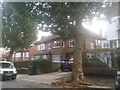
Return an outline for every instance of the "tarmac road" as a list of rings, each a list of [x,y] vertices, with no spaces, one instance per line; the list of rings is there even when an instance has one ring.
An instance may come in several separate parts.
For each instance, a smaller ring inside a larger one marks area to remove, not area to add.
[[[31,83],[27,81],[19,80],[21,79],[17,79],[15,80],[6,80],[1,82],[2,86],[2,88],[33,88],[31,85]]]
[[[56,72],[47,74],[40,75],[36,75],[30,76],[26,74],[18,74],[17,79],[15,80],[10,80],[0,81],[0,86],[1,84],[2,88],[56,88],[52,86],[51,87],[51,83],[57,81],[62,77],[66,75],[68,72]]]
[[[51,83],[56,81],[61,80],[63,79],[62,77],[67,77],[65,78],[64,78],[64,80],[68,80],[66,79],[70,76],[71,72],[55,72],[51,73],[39,75],[36,75],[30,76],[26,74],[18,74],[17,79],[15,80],[8,80],[1,82],[0,81],[0,86],[2,86],[2,88],[55,88],[57,87],[53,87],[51,84]],[[113,78],[109,78],[103,77],[105,78],[101,77],[85,77],[89,80],[88,81],[97,85],[104,86],[112,87],[113,90],[114,90],[114,85],[115,79]]]

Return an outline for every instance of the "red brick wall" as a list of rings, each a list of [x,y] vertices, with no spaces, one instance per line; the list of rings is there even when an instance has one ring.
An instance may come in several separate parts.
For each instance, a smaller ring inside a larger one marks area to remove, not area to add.
[[[31,60],[32,56],[33,56],[38,53],[38,45],[36,45],[32,46],[29,50],[29,57]]]
[[[29,51],[30,58],[36,54],[50,54],[50,51],[51,53],[59,53],[59,54],[64,54],[64,53],[72,53],[74,51],[74,48],[69,46],[69,41],[70,39],[63,39],[63,38],[58,38],[50,41],[45,42],[45,47],[46,49],[42,51],[38,51],[38,44],[34,45],[33,47],[31,47]],[[49,43],[55,40],[60,40],[60,42],[62,42],[62,40],[64,41],[64,47],[60,46],[59,48],[51,48],[51,49],[48,49],[48,43]],[[91,48],[91,42],[93,42],[93,44],[95,39],[94,38],[87,38],[85,42],[85,48],[90,49]],[[72,39],[72,38],[71,39]]]
[[[74,48],[69,46],[69,40],[71,39],[64,39],[64,43],[64,47],[60,46],[59,48],[54,48],[48,49],[48,43],[53,41],[46,42],[46,47],[45,45],[46,49],[47,50],[41,51],[39,51],[39,54],[43,54],[47,52],[47,53],[50,52],[54,52],[52,53],[56,52],[60,53],[73,52]],[[88,50],[89,49],[91,48],[91,42],[94,42],[94,39],[86,39],[85,46]],[[54,40],[58,40],[62,41],[63,39],[56,39]],[[37,45],[36,46],[37,48]],[[33,49],[34,49],[34,48],[33,47]],[[32,51],[33,51],[33,50],[32,49]]]
[[[30,54],[29,53],[29,51],[25,51],[24,53],[23,51],[24,55],[22,59],[20,55],[18,58],[16,54],[14,55],[13,56],[11,61],[15,62],[20,61],[26,61],[30,60],[29,55],[28,57],[26,53]],[[22,52],[18,52],[16,53],[20,53]]]

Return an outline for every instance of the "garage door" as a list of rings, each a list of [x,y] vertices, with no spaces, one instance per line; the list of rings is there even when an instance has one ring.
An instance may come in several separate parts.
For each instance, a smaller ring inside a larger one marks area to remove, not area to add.
[[[60,62],[60,54],[53,54],[52,57],[53,62]]]

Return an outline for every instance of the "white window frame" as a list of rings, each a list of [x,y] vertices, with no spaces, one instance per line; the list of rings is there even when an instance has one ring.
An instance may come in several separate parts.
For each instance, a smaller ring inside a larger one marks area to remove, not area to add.
[[[51,49],[52,48],[52,44],[50,43],[48,43],[48,49]]]
[[[15,57],[21,57],[21,53],[19,52],[15,54]]]
[[[38,50],[40,50],[40,45],[38,45]]]
[[[45,44],[43,43],[38,45],[38,50],[43,51],[45,50]]]
[[[29,57],[29,52],[26,52],[26,57]]]
[[[109,48],[110,47],[109,43],[103,43],[103,47],[105,48]]]
[[[76,41],[72,39],[70,40],[69,41],[69,47],[74,47],[75,42]]]
[[[60,46],[60,41],[53,41],[52,46],[52,48],[59,48]]]

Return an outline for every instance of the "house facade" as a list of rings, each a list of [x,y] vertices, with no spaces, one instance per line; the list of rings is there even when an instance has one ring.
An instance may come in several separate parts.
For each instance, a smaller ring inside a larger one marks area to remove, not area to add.
[[[119,48],[120,46],[120,16],[114,16],[116,17],[112,17],[110,21],[110,22],[107,23],[107,29],[106,34],[107,40],[101,41],[102,47],[103,48]]]
[[[56,35],[53,35],[49,36],[42,36],[40,41],[37,41],[33,43],[31,47],[27,50],[24,50],[23,53],[23,57],[21,57],[21,51],[15,52],[13,53],[12,60],[13,62],[22,61],[26,61],[34,59],[41,58],[52,60],[54,62],[60,62],[61,59],[69,58],[73,58],[73,54],[75,41],[74,38],[64,38],[60,36]],[[99,37],[101,40],[101,36],[100,38],[98,35],[94,37],[89,37],[89,36],[85,38],[84,48],[87,49],[91,49],[100,48]],[[93,36],[95,35],[93,34],[92,34]]]
[[[61,59],[69,58],[73,58],[73,54],[75,41],[74,38],[64,38],[57,35],[52,35],[50,36],[42,37],[41,40],[34,43],[34,47],[38,48],[37,49],[37,52],[34,56],[34,58],[43,58],[51,60],[54,62],[60,62]],[[97,39],[93,37],[93,38],[88,37],[85,39],[84,48],[89,49],[101,48],[100,47]]]
[[[21,54],[21,51],[13,52],[12,59],[11,61],[13,62],[22,61],[26,61],[30,60],[29,55],[29,50],[24,50]],[[22,56],[21,57],[21,55],[22,55]]]

